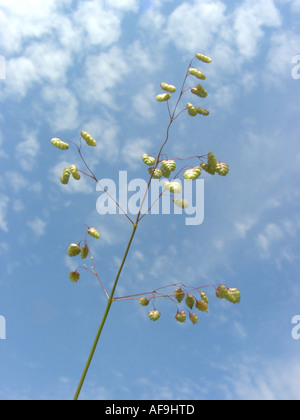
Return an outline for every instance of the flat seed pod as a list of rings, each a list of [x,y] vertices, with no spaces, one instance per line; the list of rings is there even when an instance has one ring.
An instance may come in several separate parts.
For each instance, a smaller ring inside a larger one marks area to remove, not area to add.
[[[216,170],[217,164],[218,163],[216,158],[215,155],[211,152],[209,152],[208,155],[208,160],[207,162],[209,166],[212,170]]]
[[[160,168],[162,176],[166,178],[169,178],[172,171],[166,168],[162,167]]]
[[[164,94],[160,94],[156,96],[156,100],[159,102],[161,102],[169,100],[171,98],[171,94],[170,93],[166,93]]]
[[[90,134],[85,131],[81,131],[81,136],[86,142],[89,146],[91,146],[95,147],[97,144],[93,137]]]
[[[69,145],[65,142],[64,142],[57,138],[52,138],[51,141],[52,144],[56,147],[62,150],[65,150],[69,149]]]
[[[208,304],[209,302],[206,294],[204,293],[206,292],[200,291],[200,295],[203,300]]]
[[[156,179],[160,179],[162,176],[161,170],[157,168],[153,169],[155,168],[149,168],[148,171],[151,176],[152,174],[152,177]]]
[[[215,173],[215,170],[210,167],[207,163],[202,162],[200,165],[203,170],[212,175],[216,174]]]
[[[80,274],[76,271],[73,271],[69,273],[69,277],[71,281],[75,283],[78,282],[79,278],[80,278]]]
[[[189,207],[189,202],[185,199],[181,199],[177,197],[174,197],[173,200],[174,204],[179,207],[184,209]]]
[[[83,259],[87,258],[89,251],[89,249],[87,245],[85,245],[81,247],[81,258]]]
[[[164,170],[172,172],[173,171],[176,169],[176,162],[174,160],[166,159],[161,161],[161,166],[163,170],[164,168]]]
[[[188,104],[186,105],[189,115],[193,117],[197,115],[197,111],[195,107],[190,103],[186,103]]]
[[[194,94],[202,98],[206,98],[208,94],[208,93],[205,89],[201,84],[199,84],[195,87],[197,88],[193,88],[192,87],[191,92]]]
[[[157,310],[151,310],[153,311],[149,311],[148,315],[151,320],[154,321],[158,320],[160,317],[160,312]]]
[[[196,300],[195,307],[200,311],[204,312],[208,312],[208,304],[203,300]]]
[[[150,301],[149,299],[145,297],[141,297],[139,300],[139,304],[142,306],[146,306],[148,305]]]
[[[193,308],[195,302],[195,298],[190,294],[187,294],[185,300],[186,305],[191,309]]]
[[[206,76],[199,70],[194,68],[190,68],[189,71],[190,74],[198,78],[199,79],[205,80],[206,78]]]
[[[75,180],[79,180],[81,177],[80,173],[78,171],[77,167],[75,165],[71,165],[70,168],[71,173],[73,177]]]
[[[240,303],[240,291],[236,288],[229,288],[228,290],[228,294],[226,299],[232,303]]]
[[[196,314],[194,313],[190,313],[189,316],[190,319],[193,324],[196,324],[198,322],[198,318]]]
[[[224,285],[220,285],[216,290],[216,296],[220,299],[227,299],[228,295],[228,290],[226,286]]]
[[[100,234],[97,229],[93,228],[95,227],[90,227],[88,230],[88,234],[97,239],[99,239],[100,238]]]
[[[201,174],[201,167],[199,166],[195,166],[197,167],[194,167],[185,171],[183,175],[183,177],[187,180],[194,180],[198,178]]]
[[[196,110],[198,114],[205,115],[203,116],[208,116],[210,112],[208,112],[210,111],[204,108],[199,107],[195,107]]]
[[[218,174],[222,176],[226,176],[229,171],[229,167],[226,163],[220,162],[218,162],[216,166],[216,171]]]
[[[182,323],[186,321],[186,316],[187,318],[185,311],[178,311],[175,316],[175,318],[177,321]]]
[[[172,93],[174,93],[176,91],[176,87],[172,85],[170,85],[164,82],[161,83],[161,88],[166,91]]]
[[[174,294],[176,299],[179,303],[183,300],[185,296],[185,292],[180,288],[176,288],[178,289],[175,289]]]
[[[142,157],[143,162],[147,165],[149,166],[153,166],[154,165],[156,160],[155,159],[155,158],[150,156],[147,154],[143,154]]]
[[[165,189],[173,193],[181,193],[182,189],[182,185],[177,181],[173,181],[169,182],[168,181],[164,181],[163,184]]]
[[[63,172],[60,178],[60,182],[63,184],[68,184],[71,172],[69,168],[67,167],[65,168],[64,168]]]
[[[195,55],[197,59],[205,63],[209,63],[213,60],[211,58],[202,54],[198,53]]]
[[[80,255],[81,250],[80,246],[78,244],[72,243],[68,248],[68,256],[73,257],[78,255],[79,253]]]

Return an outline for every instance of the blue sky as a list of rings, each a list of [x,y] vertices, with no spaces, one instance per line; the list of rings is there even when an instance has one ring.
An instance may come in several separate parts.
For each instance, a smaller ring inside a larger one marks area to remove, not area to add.
[[[105,297],[96,279],[83,269],[78,284],[71,284],[67,274],[78,264],[67,256],[67,245],[85,238],[85,224],[99,228],[101,239],[89,241],[101,280],[110,289],[131,232],[131,225],[123,215],[100,216],[96,211],[97,192],[94,184],[87,179],[64,186],[58,182],[63,167],[72,163],[83,166],[74,148],[62,153],[49,143],[52,137],[78,142],[80,130],[89,131],[99,143],[96,149],[83,148],[84,155],[98,177],[118,180],[119,171],[128,170],[128,179],[147,178],[147,169],[141,160],[141,153],[157,153],[165,136],[168,119],[166,105],[155,101],[162,80],[180,87],[188,65],[196,51],[209,55],[214,60],[208,65],[195,64],[208,76],[204,83],[209,94],[205,100],[188,99],[211,110],[208,117],[191,118],[184,112],[173,125],[165,152],[171,158],[206,154],[210,151],[231,166],[227,177],[200,175],[205,181],[205,219],[200,226],[185,226],[184,215],[148,215],[140,224],[117,290],[118,296],[144,292],[179,281],[191,287],[220,283],[241,289],[242,299],[238,306],[216,299],[213,287],[205,289],[210,301],[210,313],[199,313],[198,325],[176,323],[174,305],[166,299],[155,303],[162,316],[155,324],[147,318],[148,308],[141,308],[135,300],[114,303],[81,394],[82,399],[300,399],[300,341],[292,338],[292,318],[300,313],[299,256],[299,172],[300,168],[299,139],[300,80],[292,77],[293,57],[300,54],[300,0],[216,1],[56,0],[0,1],[0,55],[5,58],[6,78],[0,81],[0,164],[2,180],[0,190],[0,315],[6,319],[6,340],[0,340],[0,399],[72,399],[105,306]],[[169,103],[175,105],[176,93]]]

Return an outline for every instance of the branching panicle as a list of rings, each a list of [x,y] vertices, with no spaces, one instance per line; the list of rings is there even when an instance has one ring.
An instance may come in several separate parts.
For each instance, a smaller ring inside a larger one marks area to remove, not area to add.
[[[100,232],[94,227],[87,227],[86,237],[82,246],[75,242],[70,244],[67,251],[69,257],[79,257],[83,260],[90,257],[92,268],[82,267],[97,277],[107,298],[107,303],[102,320],[77,389],[74,399],[78,399],[79,395],[112,303],[113,302],[138,299],[140,306],[147,306],[151,303],[154,307],[148,313],[150,320],[156,321],[161,317],[161,313],[153,304],[160,298],[168,298],[176,307],[175,320],[182,324],[187,318],[194,324],[198,323],[198,315],[191,310],[196,309],[200,312],[208,312],[209,302],[207,295],[202,289],[207,286],[192,288],[187,288],[183,283],[164,286],[150,292],[136,294],[128,296],[115,297],[116,288],[137,228],[142,219],[147,213],[142,214],[142,210],[152,179],[166,178],[163,182],[164,189],[171,194],[181,193],[182,187],[180,182],[176,179],[182,171],[182,176],[185,180],[194,181],[200,177],[203,171],[212,175],[217,174],[223,176],[227,175],[230,167],[225,163],[218,160],[212,151],[205,155],[198,154],[191,157],[180,157],[168,158],[164,150],[170,138],[170,128],[177,118],[185,113],[190,117],[209,116],[209,110],[187,101],[184,109],[178,110],[184,94],[192,94],[196,100],[206,99],[208,92],[198,80],[205,81],[207,76],[201,70],[193,66],[193,59],[188,67],[184,80],[173,109],[170,104],[172,97],[177,91],[176,86],[163,82],[159,85],[164,93],[159,93],[156,97],[157,102],[166,102],[169,118],[165,139],[161,145],[158,153],[153,156],[146,153],[142,154],[142,160],[148,168],[149,178],[146,191],[135,220],[132,220],[120,206],[116,199],[109,194],[100,184],[96,176],[85,161],[81,148],[83,139],[88,147],[97,147],[97,141],[86,131],[80,131],[80,146],[71,141],[65,142],[57,138],[52,138],[51,143],[60,150],[69,150],[69,143],[76,146],[85,170],[78,169],[74,164],[64,168],[59,181],[65,185],[69,183],[71,176],[76,181],[80,181],[81,177],[85,176],[93,180],[123,212],[132,225],[132,232],[110,293],[107,292],[96,268],[88,242],[87,235],[100,240]],[[217,298],[226,300],[232,303],[240,303],[240,291],[235,288],[229,288],[223,285],[209,285],[216,290]],[[174,196],[173,201],[176,206],[187,208],[189,204],[187,200],[180,197]],[[194,159],[198,160],[194,166],[186,165],[178,171],[177,162]],[[69,279],[76,284],[80,278],[80,273],[76,270],[69,273]],[[212,59],[198,52],[195,56],[201,63],[210,63]],[[198,82],[191,87],[186,84],[189,77]],[[173,289],[168,293],[164,292],[167,287]],[[158,200],[164,192],[157,197]],[[178,172],[174,175],[175,168]]]

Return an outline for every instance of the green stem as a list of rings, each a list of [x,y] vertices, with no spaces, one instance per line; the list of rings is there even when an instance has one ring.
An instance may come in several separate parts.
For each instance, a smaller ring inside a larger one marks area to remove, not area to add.
[[[78,400],[78,398],[91,362],[97,346],[101,333],[108,315],[111,305],[113,301],[114,295],[119,278],[125,262],[131,245],[133,239],[137,228],[137,222],[133,226],[133,230],[126,249],[125,253],[114,282],[112,290],[108,299],[108,302],[106,307],[96,336],[91,350],[88,358],[83,372],[76,391],[74,398],[74,400]]]

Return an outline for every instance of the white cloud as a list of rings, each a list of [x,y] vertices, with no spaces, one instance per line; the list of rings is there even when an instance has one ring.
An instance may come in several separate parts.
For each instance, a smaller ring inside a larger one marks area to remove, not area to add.
[[[225,382],[223,390],[228,399],[263,400],[300,400],[300,395],[299,381],[300,373],[300,365],[298,360],[285,360],[282,358],[279,360],[268,360],[264,361],[251,358],[246,359],[240,363],[236,362],[233,367],[228,367],[228,372],[224,374]]]
[[[153,84],[149,84],[141,88],[143,89],[139,92],[134,94],[132,98],[133,107],[135,114],[144,120],[147,119],[147,121],[151,120],[155,115],[155,109],[154,109],[156,93]]]
[[[300,35],[290,30],[274,34],[270,39],[270,48],[268,53],[266,57],[266,69],[264,73],[264,78],[267,82],[272,83],[272,87],[275,83],[278,85],[282,85],[282,79],[292,79],[292,74],[291,76],[292,68],[296,65],[292,63],[292,59],[294,56],[299,54]]]
[[[215,41],[215,35],[220,31],[220,27],[225,23],[226,19],[225,12],[226,8],[225,4],[219,1],[203,1],[196,0],[191,3],[185,2],[176,8],[170,16],[166,30],[168,36],[175,44],[179,49],[193,53],[198,52],[207,53]],[[202,51],[198,51],[200,47]]]
[[[283,238],[284,234],[282,230],[277,224],[273,223],[269,223],[265,228],[263,232],[263,233],[258,234],[257,238],[257,242],[260,249],[261,249],[262,253],[261,255],[264,257],[268,257],[270,256],[271,248],[275,244],[276,244]]]
[[[273,27],[277,27],[281,25],[281,20],[280,15],[273,2],[273,0],[260,0],[255,2],[246,0],[235,10],[234,28],[237,46],[240,54],[246,57],[254,57],[257,53],[259,39],[264,35],[263,26]]]
[[[13,189],[15,193],[18,193],[21,189],[21,191],[28,185],[28,181],[24,176],[24,175],[19,172],[13,171],[6,171],[4,174],[8,184],[10,184],[11,188]]]
[[[27,223],[27,224],[32,230],[35,234],[37,237],[41,236],[45,234],[46,223],[40,218],[39,217],[35,217],[35,219]]]
[[[60,85],[52,87],[45,87],[42,92],[43,99],[47,102],[47,108],[46,117],[48,121],[51,126],[51,129],[55,131],[77,129],[79,121],[78,112],[78,102],[76,98],[72,92],[68,89]]]
[[[23,136],[26,139],[23,141],[18,143],[15,148],[16,156],[18,160],[21,167],[26,171],[32,171],[34,168],[36,158],[39,152],[39,144],[36,136],[37,136],[35,132],[26,132],[24,129]]]
[[[254,217],[252,216],[246,216],[242,221],[238,221],[234,223],[234,225],[236,229],[238,234],[241,238],[245,238],[248,231],[255,225],[256,221]]]
[[[94,0],[90,0],[88,1],[80,2],[79,6],[74,15],[74,23],[81,26],[84,38],[84,44],[91,45],[101,45],[103,48],[111,45],[119,39],[121,32],[120,26],[121,22],[119,16],[110,9],[104,6],[101,2]]]
[[[151,147],[151,143],[148,139],[142,138],[136,138],[134,139],[130,139],[126,141],[124,146],[122,150],[122,154],[124,162],[132,169],[136,169],[140,166],[142,162],[141,157],[143,153],[147,153],[147,150]]]
[[[77,85],[81,101],[84,102],[90,103],[95,101],[104,103],[107,108],[111,108],[117,113],[117,103],[116,99],[117,93],[117,86],[124,80],[124,76],[128,73],[129,69],[128,64],[124,58],[124,52],[119,48],[114,46],[107,52],[95,55],[88,56],[85,63],[83,78]]]

